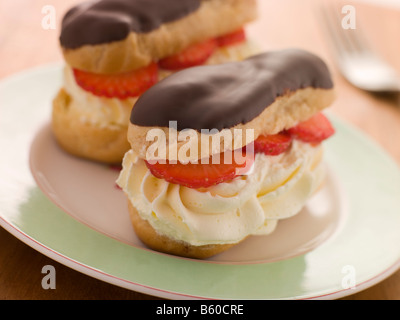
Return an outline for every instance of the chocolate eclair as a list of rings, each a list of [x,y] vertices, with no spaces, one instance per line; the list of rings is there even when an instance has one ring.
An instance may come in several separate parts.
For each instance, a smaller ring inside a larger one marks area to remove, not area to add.
[[[130,148],[126,138],[130,112],[138,97],[160,80],[179,70],[195,66],[216,64],[241,60],[259,52],[257,47],[247,39],[244,26],[256,18],[256,0],[102,0],[85,2],[70,9],[63,17],[60,44],[66,64],[64,72],[64,85],[54,100],[52,120],[54,133],[60,145],[70,153],[83,158],[108,163],[121,162],[124,153]]]
[[[252,235],[265,235],[274,231],[278,221],[298,214],[312,195],[322,186],[324,178],[323,153],[322,142],[332,136],[335,131],[328,118],[321,112],[334,101],[334,85],[327,65],[317,55],[296,48],[260,54],[241,61],[211,66],[200,66],[180,71],[161,81],[143,94],[132,109],[128,134],[128,138],[131,148],[125,155],[122,169],[117,182],[126,195],[133,226],[140,239],[151,248],[158,251],[191,258],[207,258],[226,250]]]

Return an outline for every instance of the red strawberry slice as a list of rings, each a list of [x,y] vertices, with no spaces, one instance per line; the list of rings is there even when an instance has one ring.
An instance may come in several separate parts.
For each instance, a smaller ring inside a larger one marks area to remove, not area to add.
[[[335,130],[327,117],[322,113],[318,113],[309,119],[305,121],[300,123],[294,127],[288,130],[289,134],[295,139],[301,140],[305,142],[317,144],[327,139],[332,136],[335,132]]]
[[[203,64],[213,53],[217,47],[217,43],[215,39],[211,39],[206,41],[192,45],[179,53],[165,58],[159,61],[159,66],[164,69],[171,70],[179,70]]]
[[[99,74],[91,73],[75,69],[73,70],[76,81],[79,86],[85,90],[90,92],[95,95],[103,97],[125,99],[131,97],[135,97],[139,96],[156,83],[158,82],[158,66],[155,62],[148,66],[131,72],[118,74]]]
[[[289,134],[283,132],[278,134],[272,135],[262,135],[257,138],[254,142],[254,152],[261,152],[267,155],[278,155],[284,152],[289,148],[291,144],[293,139]]]
[[[240,43],[245,41],[246,39],[246,34],[244,28],[242,28],[232,33],[231,33],[217,38],[217,42],[219,46],[223,47],[224,46],[228,46]]]
[[[191,163],[183,164],[178,162],[175,164],[168,163],[164,164],[158,163],[150,163],[146,161],[146,164],[152,174],[159,179],[163,179],[171,183],[185,186],[191,188],[205,188],[224,182],[229,181],[238,176],[243,175],[249,171],[254,161],[254,154],[251,153],[247,154],[243,152],[241,153],[242,159],[240,160],[235,157],[235,152],[232,152],[231,157],[232,160],[224,162],[225,153],[221,153],[219,156],[219,164],[213,163],[213,158],[211,157],[208,164],[199,162],[200,163]]]

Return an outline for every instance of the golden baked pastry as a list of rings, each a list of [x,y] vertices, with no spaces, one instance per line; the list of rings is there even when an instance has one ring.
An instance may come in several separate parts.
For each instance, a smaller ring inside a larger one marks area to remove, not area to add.
[[[126,139],[130,112],[138,97],[154,84],[173,73],[182,69],[203,64],[215,64],[240,60],[259,52],[257,47],[246,38],[244,25],[256,18],[256,0],[101,0],[92,2],[84,2],[70,9],[63,18],[60,44],[66,64],[64,75],[64,84],[54,101],[53,114],[52,118],[55,136],[65,150],[79,157],[106,163],[115,162],[120,163],[128,145],[121,142]]]
[[[123,167],[117,182],[127,196],[133,225],[138,235],[146,245],[155,250],[186,257],[203,259],[224,251],[241,242],[250,236],[265,235],[274,231],[279,220],[289,218],[299,213],[311,196],[320,189],[324,182],[323,142],[336,132],[328,119],[322,112],[334,101],[334,86],[327,66],[320,58],[309,52],[295,48],[256,55],[240,62],[233,62],[219,65],[190,68],[170,76],[147,91],[139,98],[131,112],[128,139],[132,148],[124,155]]]

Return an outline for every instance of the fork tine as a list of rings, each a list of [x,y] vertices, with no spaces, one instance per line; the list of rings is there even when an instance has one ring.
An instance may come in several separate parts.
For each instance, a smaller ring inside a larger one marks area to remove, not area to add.
[[[349,42],[351,42],[355,49],[360,53],[370,52],[369,47],[369,46],[367,41],[362,31],[363,29],[364,28],[360,27],[360,22],[358,18],[357,20],[355,29],[345,29],[341,27],[343,33],[347,35],[348,37]],[[344,17],[340,17],[337,19],[341,19]]]
[[[361,21],[357,20],[357,28],[354,30],[347,30],[349,35],[352,39],[352,41],[357,48],[360,53],[362,52],[363,53],[372,52],[370,48],[370,46],[363,32],[362,33],[363,28],[361,27],[360,22]]]
[[[341,10],[339,14],[338,10],[333,9],[334,14],[335,13],[337,21],[338,28],[344,39],[348,42],[349,46],[354,50],[352,51],[363,52],[366,48],[366,46],[361,42],[359,37],[358,36],[358,30],[356,29],[344,29],[342,25],[343,14]]]
[[[334,49],[339,56],[343,57],[346,55],[360,53],[364,51],[365,47],[360,41],[354,30],[350,29],[343,29],[342,24],[342,17],[339,12],[337,7],[333,7],[332,5],[325,4],[321,6],[322,18],[327,32],[334,43]]]
[[[341,37],[338,31],[338,22],[332,14],[330,7],[328,10],[328,5],[325,4],[319,7],[321,13],[319,16],[322,21],[326,31],[330,39],[332,40],[333,44],[332,48],[338,56],[343,56],[343,54],[349,50],[349,49],[345,42],[343,42]]]
[[[400,91],[399,77],[394,69],[376,52],[372,48],[362,32],[358,22],[355,30],[350,28],[343,27],[342,23],[344,16],[337,6],[335,7],[323,1],[323,4],[316,7],[318,15],[329,39],[328,43],[331,47],[337,65],[342,74],[354,85],[364,90],[376,92],[381,91]]]

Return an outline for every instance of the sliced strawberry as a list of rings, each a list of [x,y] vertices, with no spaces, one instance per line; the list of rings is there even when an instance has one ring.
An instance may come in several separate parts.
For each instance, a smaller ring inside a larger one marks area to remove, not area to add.
[[[178,70],[195,66],[203,64],[212,54],[215,50],[217,46],[217,43],[215,39],[211,39],[206,41],[192,45],[179,53],[165,58],[159,61],[159,66],[164,69],[171,70]]]
[[[244,28],[242,28],[238,30],[229,34],[219,37],[217,39],[218,46],[228,46],[240,43],[245,41],[246,39],[246,34]]]
[[[332,136],[335,132],[335,130],[327,117],[322,113],[318,113],[309,119],[305,121],[300,123],[294,127],[288,130],[289,134],[295,139],[301,140],[305,142],[314,143],[319,143],[328,138]]]
[[[284,152],[289,148],[291,144],[293,139],[289,134],[283,132],[278,134],[272,135],[262,135],[257,138],[254,142],[254,152],[261,152],[267,155],[278,155]]]
[[[241,156],[244,157],[240,160],[235,157],[235,152],[232,152],[230,160],[224,163],[225,152],[219,155],[219,164],[213,162],[213,158],[211,157],[208,164],[200,162],[183,164],[178,162],[175,164],[168,163],[164,164],[158,163],[150,163],[146,161],[146,164],[152,174],[159,179],[163,179],[171,183],[185,186],[191,188],[206,188],[223,182],[232,180],[236,177],[244,174],[249,171],[254,161],[254,154],[250,153],[246,155],[243,151]]]
[[[118,74],[96,74],[74,69],[74,74],[77,84],[85,90],[90,92],[95,95],[103,97],[125,99],[131,97],[136,97],[140,95],[156,83],[158,82],[158,66],[155,62],[148,66],[131,72]]]

